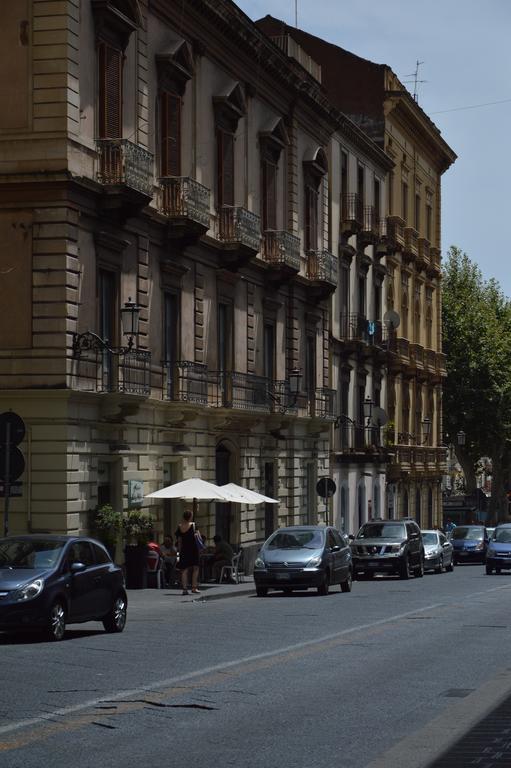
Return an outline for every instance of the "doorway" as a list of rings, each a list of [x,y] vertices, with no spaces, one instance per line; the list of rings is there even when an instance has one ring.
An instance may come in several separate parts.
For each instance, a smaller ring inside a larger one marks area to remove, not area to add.
[[[233,532],[231,529],[232,517],[232,503],[215,502],[215,534],[220,535],[223,539],[231,544],[236,543],[231,540]],[[225,445],[221,443],[216,448],[215,464],[216,480],[217,485],[224,485],[231,482],[231,453]]]
[[[275,498],[275,468],[273,462],[265,462],[264,467],[264,494],[269,497]],[[276,528],[275,519],[275,504],[265,503],[264,533],[265,539],[267,539]]]

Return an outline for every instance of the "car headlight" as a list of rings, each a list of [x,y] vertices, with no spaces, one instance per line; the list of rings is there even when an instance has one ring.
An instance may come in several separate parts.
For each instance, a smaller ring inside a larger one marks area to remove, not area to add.
[[[406,544],[394,544],[392,545],[391,545],[386,548],[387,552],[394,553],[399,553],[401,550],[405,545]]]
[[[44,584],[43,579],[37,579],[12,592],[11,594],[11,598],[16,601],[25,601],[30,600],[38,596],[42,591]]]
[[[257,568],[264,568],[266,567],[263,558],[259,557],[257,557],[254,563],[254,567]]]
[[[311,558],[307,564],[306,568],[308,569],[311,568],[315,568],[319,566],[321,564],[322,558],[320,555]]]

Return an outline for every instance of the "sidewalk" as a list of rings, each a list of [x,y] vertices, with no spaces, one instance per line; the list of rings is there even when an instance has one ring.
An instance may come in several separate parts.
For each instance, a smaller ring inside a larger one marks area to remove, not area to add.
[[[128,605],[133,604],[138,606],[141,602],[146,603],[154,604],[170,598],[184,602],[191,602],[198,601],[202,602],[246,595],[255,595],[255,585],[252,576],[245,576],[243,582],[238,584],[226,583],[222,584],[210,583],[199,584],[200,594],[189,593],[188,595],[182,595],[182,589],[176,587],[160,589],[155,588],[137,589],[133,589],[127,590],[128,598]]]

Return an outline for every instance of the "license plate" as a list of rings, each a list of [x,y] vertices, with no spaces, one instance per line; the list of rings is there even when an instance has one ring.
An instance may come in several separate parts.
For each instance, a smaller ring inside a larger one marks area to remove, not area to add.
[[[290,578],[290,574],[288,573],[277,573],[276,576],[277,580],[289,580]]]

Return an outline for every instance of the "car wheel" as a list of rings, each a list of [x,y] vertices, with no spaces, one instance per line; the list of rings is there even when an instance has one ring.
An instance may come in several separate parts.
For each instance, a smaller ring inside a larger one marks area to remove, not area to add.
[[[61,641],[64,637],[66,625],[66,609],[62,600],[56,600],[53,604],[50,610],[48,622],[47,633],[49,638],[54,641]]]
[[[318,586],[318,591],[319,595],[324,596],[328,595],[329,591],[329,584],[330,584],[328,571],[326,572],[323,579],[322,583]]]
[[[438,565],[435,569],[435,573],[440,574],[442,573],[444,565],[443,560],[443,556],[440,556]]]
[[[346,580],[341,582],[340,586],[343,593],[346,593],[351,592],[352,588],[352,582],[353,580],[352,573],[351,569],[349,569],[348,574]]]
[[[491,566],[487,565],[486,566],[485,571],[486,569],[486,575],[492,575],[493,571],[493,568]]]
[[[293,591],[292,588],[288,587],[287,587],[283,589],[283,593],[286,595],[291,595]]]
[[[446,571],[449,572],[453,572],[454,568],[454,562],[452,558],[448,566],[446,566]]]
[[[260,586],[256,586],[256,591],[257,597],[266,597],[268,592],[268,588],[266,587]]]
[[[125,596],[121,593],[119,593],[114,600],[109,612],[103,619],[103,625],[105,630],[110,633],[121,633],[125,627],[127,615],[127,602]]]
[[[422,555],[421,555],[419,564],[416,568],[414,572],[415,579],[416,578],[422,578],[424,575],[424,559]]]
[[[497,567],[496,568],[496,573],[498,576],[501,572],[501,568]]]
[[[410,575],[409,561],[408,558],[405,558],[402,563],[400,567],[399,573],[400,579],[408,579]]]

